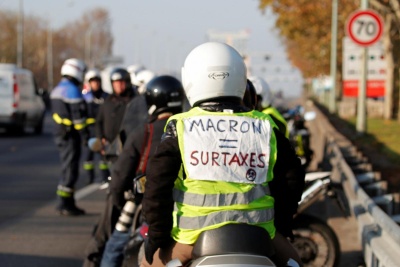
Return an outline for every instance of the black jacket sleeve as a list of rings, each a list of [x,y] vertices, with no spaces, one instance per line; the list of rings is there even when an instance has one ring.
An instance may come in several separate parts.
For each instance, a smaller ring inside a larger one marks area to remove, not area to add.
[[[142,143],[143,137],[140,133],[144,131],[137,131],[139,132],[134,132],[129,135],[124,145],[123,150],[114,164],[113,170],[111,176],[112,178],[110,184],[110,192],[112,196],[114,205],[121,209],[125,203],[124,192],[133,188],[133,179],[135,176],[137,166],[140,160],[140,148],[134,143]]]
[[[96,117],[95,128],[95,134],[97,138],[103,138],[104,136],[103,128],[104,120],[104,104],[100,106],[99,109],[98,113]]]
[[[274,131],[277,141],[277,159],[274,168],[274,179],[270,183],[271,194],[275,199],[275,227],[280,233],[287,237],[292,237],[292,226],[293,216],[297,213],[298,202],[300,201],[304,186],[305,171],[301,165],[300,159],[297,156],[289,141],[279,130],[275,129]]]
[[[172,228],[173,220],[172,214],[173,210],[173,193],[174,181],[178,178],[178,173],[182,163],[177,139],[174,133],[176,127],[170,122],[167,126],[166,131],[161,142],[152,158],[149,160],[146,172],[147,179],[145,189],[144,197],[142,202],[144,215],[149,226],[148,237],[155,243],[161,246],[170,240],[170,233]]]

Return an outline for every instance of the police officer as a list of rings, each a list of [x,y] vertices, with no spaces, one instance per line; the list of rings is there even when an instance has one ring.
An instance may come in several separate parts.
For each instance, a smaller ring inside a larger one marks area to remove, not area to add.
[[[144,94],[147,106],[149,117],[148,122],[140,126],[134,131],[130,133],[124,145],[124,148],[114,165],[110,187],[110,192],[115,206],[121,210],[126,201],[124,197],[124,192],[132,190],[133,186],[132,182],[135,175],[145,174],[148,158],[152,156],[161,140],[165,125],[169,117],[182,111],[184,92],[181,82],[172,76],[167,75],[163,75],[152,79],[146,86],[146,90]],[[101,266],[121,266],[124,247],[129,240],[130,235],[129,231],[122,231],[115,229],[106,246],[102,260]]]
[[[147,178],[146,187],[142,204],[146,221],[149,225],[148,238],[145,245],[145,258],[142,262],[142,266],[164,266],[167,261],[178,258],[184,265],[191,259],[192,247],[200,233],[206,229],[214,229],[229,223],[246,223],[262,227],[269,233],[278,252],[275,259],[282,267],[291,259],[301,262],[298,255],[285,237],[292,237],[292,219],[296,211],[304,186],[304,171],[287,138],[278,130],[276,125],[268,115],[241,105],[246,86],[246,68],[240,53],[224,43],[208,42],[197,47],[189,53],[182,69],[182,80],[185,92],[193,108],[187,112],[169,117],[163,138],[154,155],[149,161],[146,174]]]
[[[91,69],[87,71],[85,76],[86,86],[82,91],[84,99],[87,103],[88,111],[88,120],[91,123],[87,125],[90,133],[90,137],[95,137],[95,132],[94,127],[95,123],[95,119],[98,113],[100,105],[103,104],[105,99],[108,95],[102,88],[101,79],[101,75],[98,69]],[[92,150],[86,147],[86,156],[83,165],[84,170],[88,173],[88,181],[90,185],[95,179],[95,167],[93,162],[95,154]],[[103,160],[101,160],[97,163],[101,173],[101,180],[106,181],[110,175],[107,163]]]
[[[262,112],[271,116],[274,121],[277,125],[279,129],[288,139],[289,133],[287,125],[287,121],[285,119],[281,114],[272,104],[272,93],[268,84],[262,77],[256,76],[252,76],[248,79],[254,86],[256,90],[257,96],[257,109]]]
[[[58,148],[62,165],[61,175],[57,190],[57,193],[59,201],[56,208],[61,215],[81,215],[85,213],[82,209],[78,208],[75,204],[74,195],[74,190],[79,174],[79,163],[81,151],[81,138],[85,143],[88,137],[87,126],[87,107],[81,92],[81,88],[86,68],[84,62],[78,59],[72,58],[66,60],[62,66],[61,71],[62,78],[58,85],[53,89],[50,96],[53,115],[53,118],[56,124],[54,131],[55,142]]]

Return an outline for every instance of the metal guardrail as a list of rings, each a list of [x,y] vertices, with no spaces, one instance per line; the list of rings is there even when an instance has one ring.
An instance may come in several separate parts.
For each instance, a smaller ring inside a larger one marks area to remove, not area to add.
[[[367,267],[389,267],[400,266],[400,193],[387,194],[387,182],[382,180],[379,173],[373,171],[371,165],[365,157],[352,145],[350,141],[336,131],[322,112],[313,105],[313,110],[318,114],[317,127],[319,134],[324,136],[326,141],[325,148],[325,158],[329,159],[332,169],[332,178],[341,181],[343,186],[352,215],[357,219],[358,225],[358,235],[361,241],[364,258],[365,263]]]

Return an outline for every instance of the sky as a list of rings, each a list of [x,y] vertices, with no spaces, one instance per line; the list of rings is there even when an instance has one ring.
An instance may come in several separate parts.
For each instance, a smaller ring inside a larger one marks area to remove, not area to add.
[[[300,94],[303,80],[299,71],[291,66],[286,57],[284,48],[274,27],[275,18],[269,9],[263,14],[258,8],[259,0],[144,0],[140,1],[128,0],[0,0],[0,9],[19,11],[19,3],[22,3],[24,14],[39,16],[49,20],[53,28],[57,29],[68,23],[81,17],[84,12],[96,7],[102,7],[108,10],[111,18],[111,27],[114,39],[113,55],[122,57],[124,61],[121,65],[126,67],[133,64],[141,64],[159,74],[168,69],[179,73],[187,54],[196,46],[208,40],[209,33],[213,32],[221,36],[230,36],[247,35],[241,45],[249,56],[251,64],[251,75],[257,75],[263,77],[274,91],[282,90],[285,96],[296,96]],[[265,55],[270,58],[265,61]]]

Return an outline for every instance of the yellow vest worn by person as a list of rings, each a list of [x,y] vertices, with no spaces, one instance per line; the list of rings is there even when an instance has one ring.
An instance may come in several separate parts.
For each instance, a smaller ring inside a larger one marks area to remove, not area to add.
[[[265,228],[273,239],[275,235],[274,218],[274,199],[270,194],[268,184],[273,178],[273,168],[277,158],[276,139],[273,129],[276,125],[269,116],[257,111],[252,111],[243,113],[221,112],[209,112],[197,107],[187,112],[172,116],[169,120],[176,120],[177,136],[183,165],[175,182],[174,191],[174,204],[172,237],[179,243],[192,244],[196,241],[200,233],[206,230],[218,228],[224,225],[234,223],[245,223],[259,226]]]
[[[284,127],[285,128],[278,127],[280,131],[284,134],[286,138],[289,138],[289,133],[287,125],[287,122],[281,114],[277,109],[271,106],[261,111],[264,113],[272,116],[276,119],[281,122]]]

